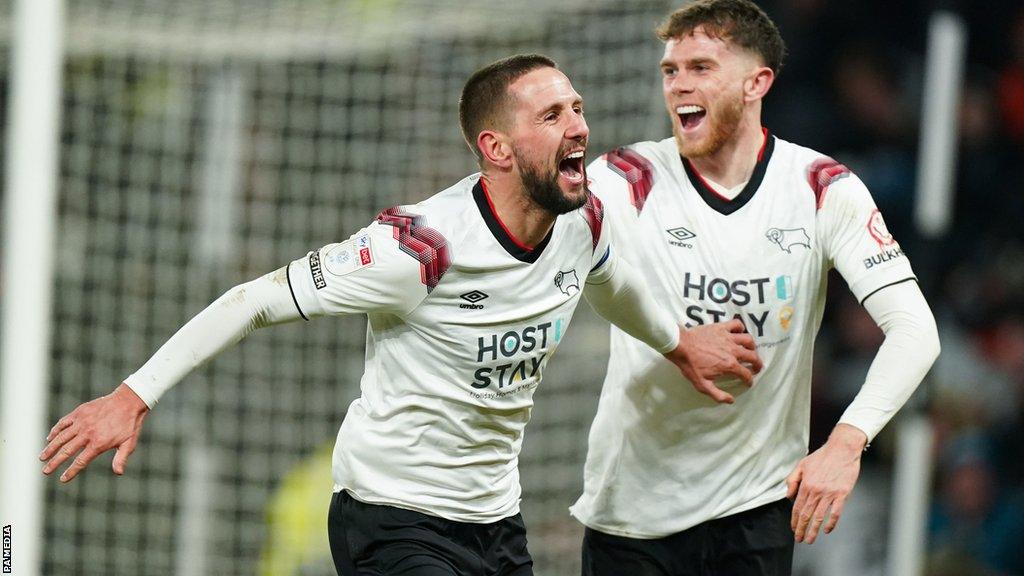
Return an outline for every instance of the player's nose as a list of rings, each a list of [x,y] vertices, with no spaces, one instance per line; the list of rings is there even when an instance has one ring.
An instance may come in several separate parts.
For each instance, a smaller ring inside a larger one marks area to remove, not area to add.
[[[572,140],[579,140],[586,139],[589,135],[589,128],[582,114],[583,113],[575,113],[565,133],[565,138]]]
[[[669,87],[672,93],[680,94],[684,94],[692,92],[694,88],[690,76],[683,71],[680,71],[670,80]]]

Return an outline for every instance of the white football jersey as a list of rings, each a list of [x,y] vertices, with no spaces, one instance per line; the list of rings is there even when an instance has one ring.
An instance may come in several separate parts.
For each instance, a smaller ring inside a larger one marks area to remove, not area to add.
[[[915,279],[906,257],[887,229],[864,184],[843,165],[818,153],[765,134],[765,143],[750,181],[733,201],[722,197],[679,155],[674,139],[640,143],[610,152],[587,167],[592,190],[602,201],[616,251],[643,275],[656,298],[682,325],[691,326],[740,318],[754,339],[765,366],[749,390],[736,379],[718,379],[717,385],[737,397],[735,405],[720,405],[695,390],[669,362],[612,326],[610,360],[598,411],[590,433],[584,493],[570,511],[583,523],[602,532],[636,538],[656,538],[679,532],[705,521],[745,511],[786,497],[785,479],[808,450],[812,349],[823,313],[828,271],[835,266],[860,302],[885,286]],[[843,419],[872,435],[881,427],[874,412],[852,408]]]
[[[418,204],[384,210],[373,223],[341,243],[328,245],[290,264],[286,272],[295,302],[304,317],[362,313],[368,314],[365,366],[360,397],[351,404],[339,432],[333,456],[335,490],[346,489],[361,501],[410,509],[458,521],[480,523],[492,522],[518,513],[521,490],[517,465],[525,426],[530,417],[534,392],[546,367],[567,329],[586,281],[605,282],[617,265],[602,227],[601,203],[592,196],[583,209],[558,217],[546,239],[531,249],[517,243],[494,213],[484,185],[477,174]]]

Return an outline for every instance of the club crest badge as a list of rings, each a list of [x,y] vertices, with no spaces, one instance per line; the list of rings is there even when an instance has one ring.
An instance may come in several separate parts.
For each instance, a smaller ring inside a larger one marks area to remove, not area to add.
[[[555,286],[568,296],[572,296],[580,292],[579,284],[579,280],[575,270],[574,269],[566,272],[561,271],[556,274],[554,281]]]
[[[808,249],[811,248],[809,236],[804,228],[787,229],[769,228],[765,235],[768,240],[776,244],[779,248],[788,253],[792,253],[792,251],[795,247],[802,246]]]

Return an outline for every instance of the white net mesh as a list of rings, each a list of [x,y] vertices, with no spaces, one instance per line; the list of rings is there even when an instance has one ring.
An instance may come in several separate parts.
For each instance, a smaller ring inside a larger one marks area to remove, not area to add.
[[[587,101],[593,151],[665,133],[655,71],[660,45],[651,32],[669,2],[500,2],[276,0],[81,0],[69,3],[65,67],[51,419],[110,389],[139,365],[185,321],[230,286],[272,270],[312,248],[349,235],[385,207],[424,198],[476,169],[457,129],[457,98],[463,82],[476,67],[515,52],[542,52],[557,59]],[[147,421],[143,438],[123,478],[112,477],[109,454],[69,486],[47,481],[45,569],[46,574],[333,574],[324,529],[330,486],[324,447],[331,444],[363,370],[364,321],[353,317],[263,330],[199,370],[167,395]],[[604,370],[605,327],[583,310],[539,392],[522,459],[523,507],[538,574],[577,574],[580,529],[565,510],[579,494],[586,438]]]

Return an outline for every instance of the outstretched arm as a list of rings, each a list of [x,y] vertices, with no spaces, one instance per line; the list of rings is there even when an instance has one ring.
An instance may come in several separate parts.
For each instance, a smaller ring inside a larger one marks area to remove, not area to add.
[[[844,505],[859,475],[861,454],[868,443],[904,404],[927,373],[939,352],[939,341],[934,318],[916,282],[909,281],[884,288],[866,299],[863,305],[885,334],[885,339],[870,368],[864,385],[823,446],[803,459],[787,479],[789,499],[796,498],[791,519],[791,525],[797,542],[813,543],[827,515],[826,533],[830,533],[839,521]]]
[[[100,454],[112,449],[117,450],[113,463],[114,474],[123,474],[127,459],[136,446],[143,420],[162,394],[195,368],[259,328],[300,318],[287,283],[286,268],[233,288],[197,315],[168,340],[146,364],[109,394],[81,405],[58,421],[47,436],[48,443],[40,455],[44,474],[50,474],[67,460],[74,457],[72,463],[59,478],[63,482],[70,481]]]
[[[721,403],[734,403],[734,397],[715,386],[713,379],[730,373],[740,377],[748,386],[752,384],[754,374],[760,371],[762,364],[754,349],[754,342],[739,320],[697,327],[687,330],[676,325],[669,314],[658,305],[644,283],[638,280],[639,276],[626,261],[620,258],[607,265],[615,267],[597,281],[588,281],[585,295],[595,311],[630,335],[642,341],[661,353],[676,366],[698,391]]]

